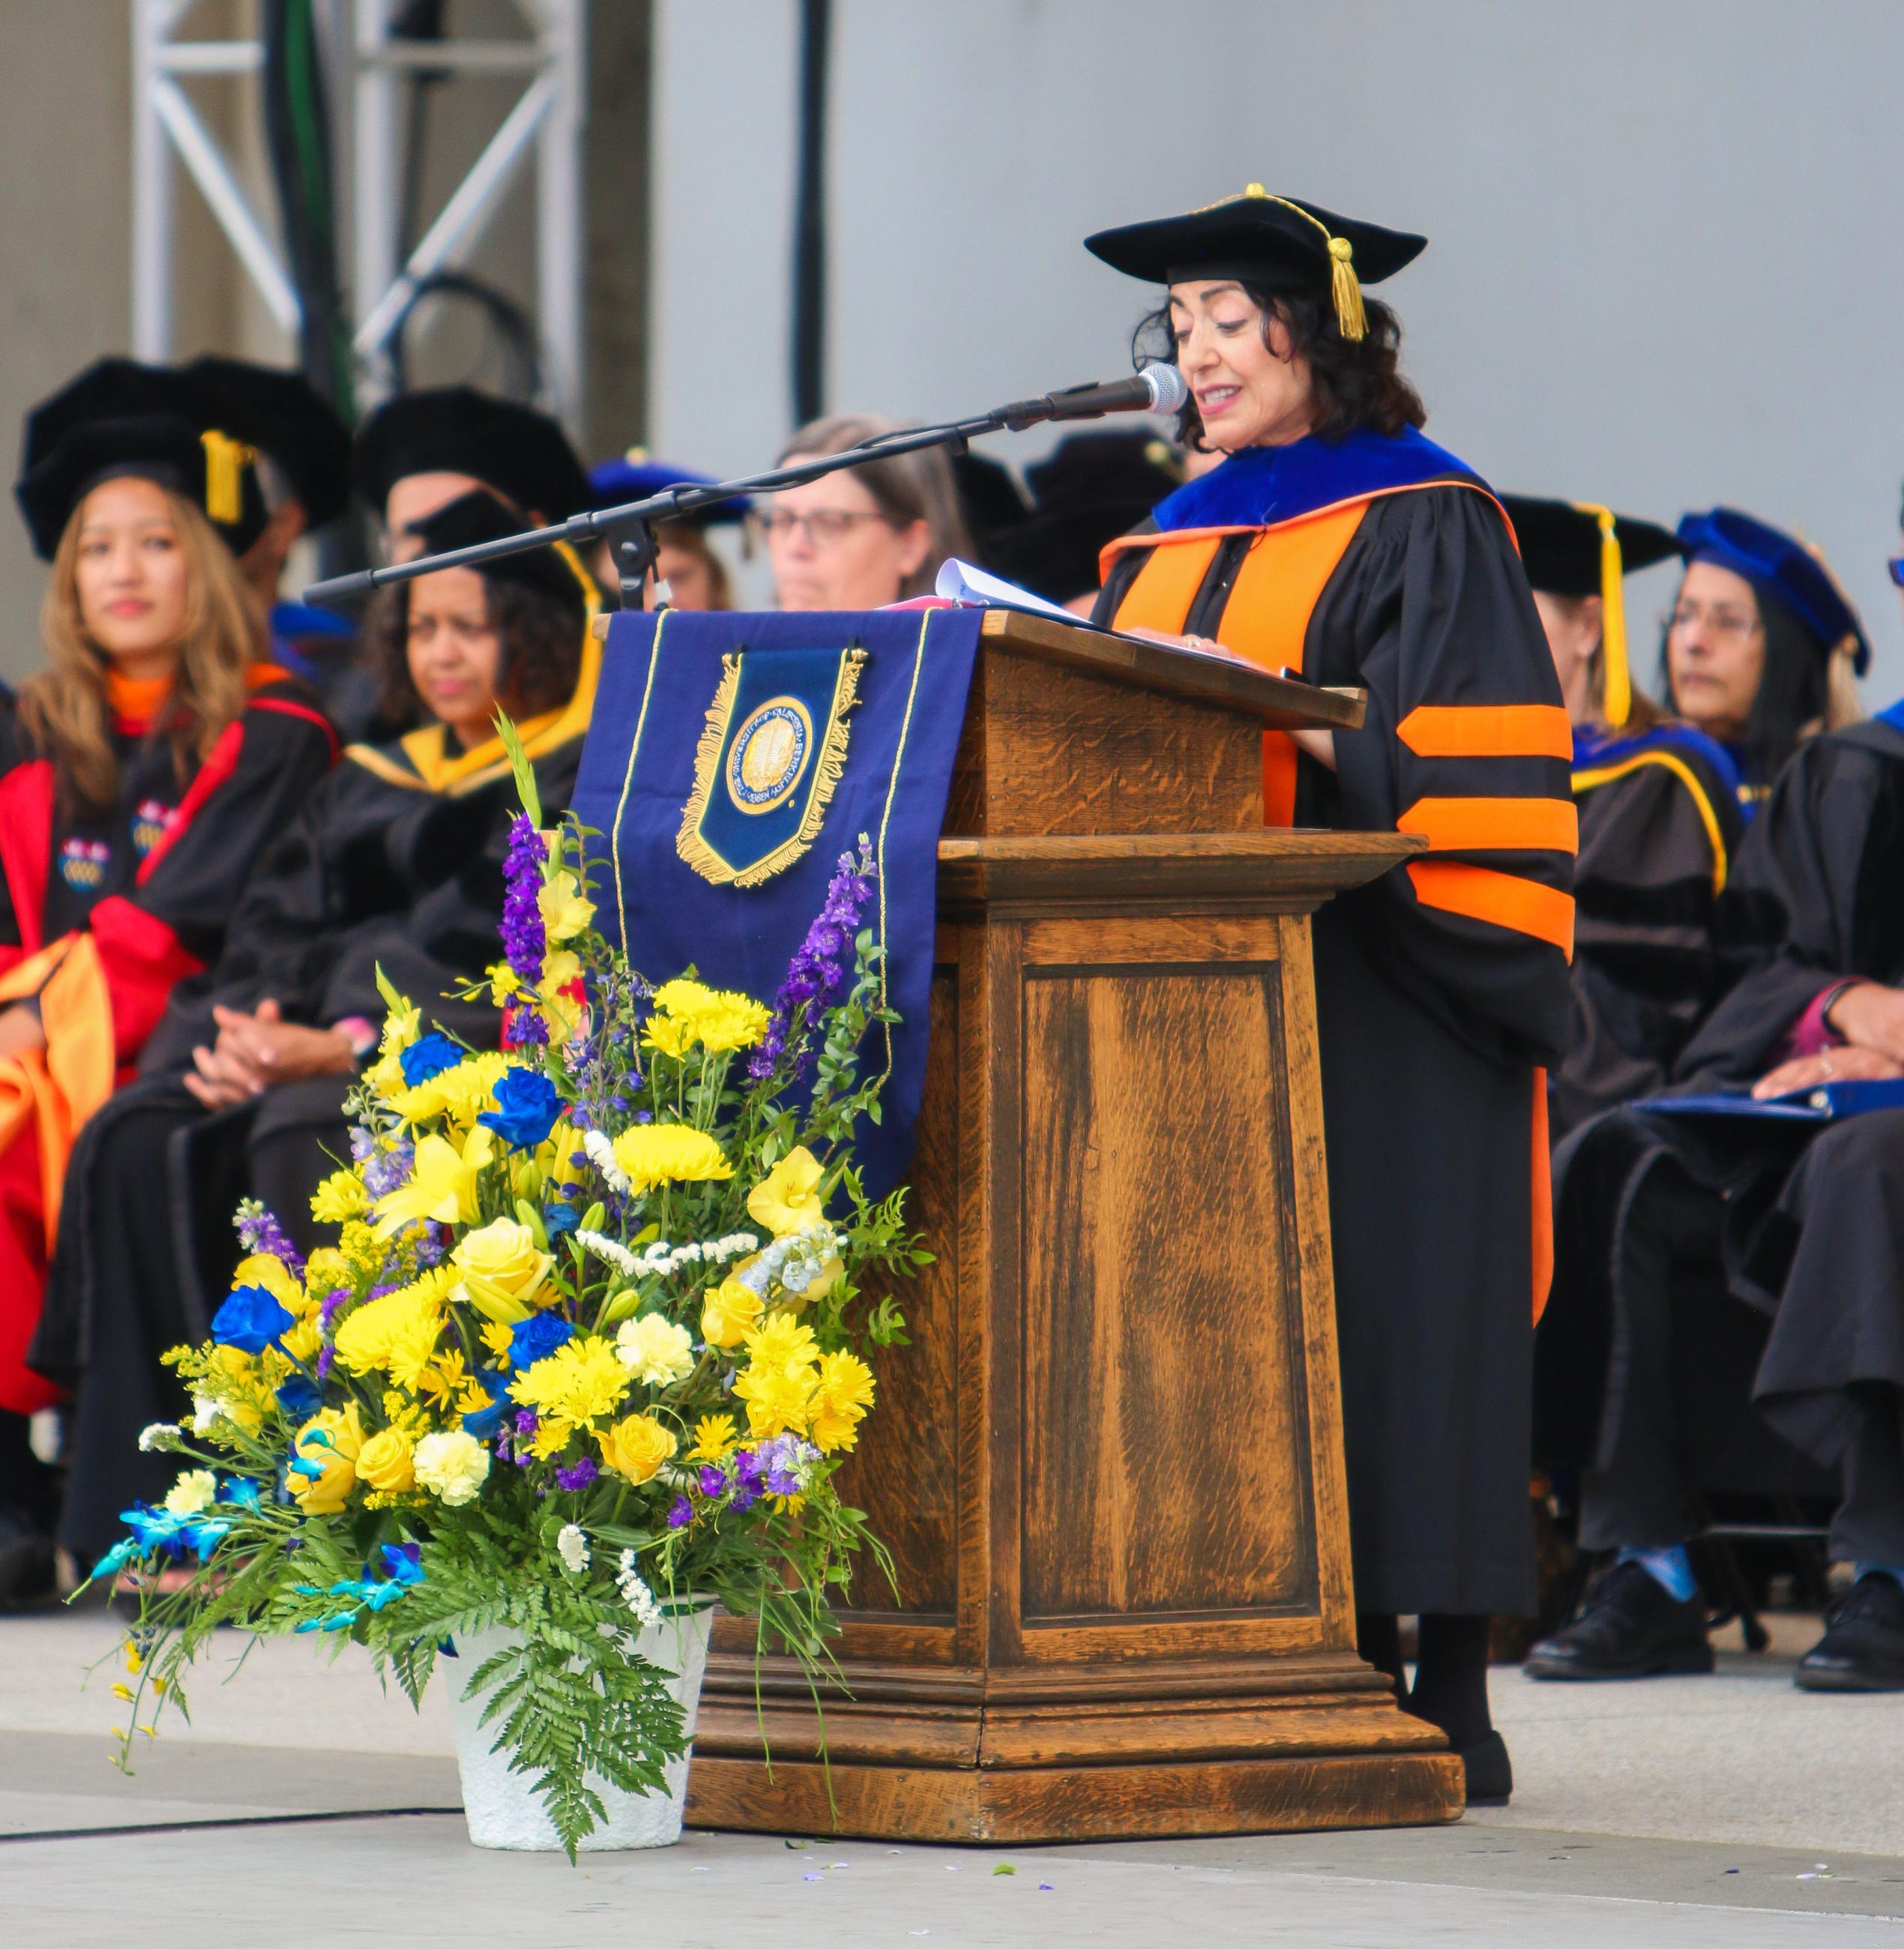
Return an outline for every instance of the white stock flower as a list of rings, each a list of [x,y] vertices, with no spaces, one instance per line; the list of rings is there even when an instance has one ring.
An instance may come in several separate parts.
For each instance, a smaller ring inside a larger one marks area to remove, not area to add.
[[[624,1600],[644,1629],[653,1629],[663,1621],[663,1613],[654,1593],[638,1574],[635,1551],[630,1547],[622,1551],[616,1584]]]
[[[639,1269],[636,1257],[625,1245],[603,1234],[591,1229],[578,1228],[573,1236],[589,1251],[631,1279],[637,1276]]]
[[[222,1406],[214,1397],[201,1394],[194,1394],[193,1399],[193,1428],[194,1433],[202,1435],[209,1433],[222,1413]]]
[[[182,1431],[177,1424],[160,1422],[149,1425],[141,1430],[138,1440],[138,1447],[141,1452],[148,1453],[172,1449],[178,1445]]]
[[[582,1135],[583,1149],[595,1167],[611,1189],[624,1195],[632,1191],[632,1181],[614,1158],[611,1139],[601,1130],[592,1127]]]
[[[579,1574],[588,1568],[590,1560],[590,1551],[583,1531],[576,1525],[571,1523],[564,1525],[558,1534],[556,1546],[558,1552],[566,1568],[572,1573]]]

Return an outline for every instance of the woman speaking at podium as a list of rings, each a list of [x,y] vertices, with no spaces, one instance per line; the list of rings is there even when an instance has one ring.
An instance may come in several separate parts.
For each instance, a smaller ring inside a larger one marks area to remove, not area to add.
[[[1369,692],[1362,729],[1265,734],[1264,790],[1268,824],[1424,833],[1429,852],[1316,915],[1314,940],[1359,1640],[1364,1655],[1402,1682],[1396,1614],[1421,1613],[1421,1658],[1408,1708],[1442,1727],[1465,1762],[1471,1801],[1504,1798],[1511,1770],[1487,1708],[1487,1615],[1530,1612],[1535,1597],[1529,1510],[1531,1328],[1550,1270],[1543,1066],[1560,1058],[1567,1022],[1576,820],[1569,790],[1570,725],[1508,518],[1477,474],[1422,434],[1423,405],[1398,369],[1396,317],[1360,289],[1409,263],[1426,241],[1279,197],[1257,185],[1197,212],[1098,232],[1086,247],[1114,268],[1167,288],[1167,302],[1138,328],[1138,358],[1173,358],[1191,389],[1179,434],[1187,445],[1227,457],[1163,501],[1145,528],[1110,545],[1095,620],[1179,640],[1213,639],[1271,670]]]

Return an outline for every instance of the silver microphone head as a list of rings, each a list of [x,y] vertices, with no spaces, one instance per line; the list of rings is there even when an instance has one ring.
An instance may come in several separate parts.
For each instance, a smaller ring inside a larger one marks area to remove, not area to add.
[[[1173,365],[1154,363],[1145,367],[1141,375],[1151,394],[1153,411],[1173,415],[1180,412],[1188,400],[1190,390],[1181,372]]]

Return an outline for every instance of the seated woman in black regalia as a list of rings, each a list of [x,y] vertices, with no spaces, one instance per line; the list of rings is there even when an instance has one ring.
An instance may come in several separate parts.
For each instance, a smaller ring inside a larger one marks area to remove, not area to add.
[[[1656,1090],[1719,991],[1712,920],[1743,825],[1737,768],[1730,754],[1696,728],[1673,718],[1632,683],[1628,663],[1623,577],[1677,556],[1680,545],[1667,530],[1589,504],[1505,496],[1573,726],[1573,792],[1579,823],[1574,878],[1576,926],[1566,1059],[1549,1074],[1550,1132],[1556,1142],[1595,1114]]]
[[[446,996],[495,959],[508,824],[517,808],[508,761],[494,723],[499,706],[517,722],[549,817],[567,804],[595,695],[601,648],[591,633],[594,587],[572,552],[561,549],[426,576],[387,592],[366,633],[382,652],[388,710],[412,715],[419,701],[433,721],[390,745],[353,748],[244,894],[216,965],[177,994],[146,1051],[144,1081],[89,1129],[76,1153],[34,1366],[74,1391],[68,1490],[59,1540],[85,1565],[110,1543],[128,1497],[163,1493],[166,1458],[138,1452],[140,1428],[180,1415],[176,1383],[157,1361],[163,1349],[201,1335],[238,1254],[230,1219],[241,1197],[259,1198],[303,1250],[316,1243],[309,1202],[315,1187],[349,1152],[342,1102],[378,1040],[378,969],[432,1018],[474,1046],[495,1046],[499,1016],[490,1006]],[[479,490],[418,524],[430,553],[517,531],[520,515]]]
[[[1601,1679],[1713,1668],[1703,1609],[1684,1547],[1702,1435],[1750,1394],[1760,1416],[1799,1453],[1781,1467],[1843,1473],[1830,1553],[1858,1567],[1856,1585],[1795,1675],[1808,1689],[1904,1689],[1904,1109],[1875,1109],[1826,1124],[1623,1111],[1587,1127],[1558,1188],[1555,1293],[1537,1341],[1536,1428],[1542,1460],[1582,1468],[1581,1543],[1619,1553],[1571,1626],[1533,1649],[1527,1669],[1536,1677]],[[1749,967],[1682,1053],[1677,1073],[1697,1090],[1750,1085],[1755,1097],[1904,1076],[1904,912],[1893,891],[1904,879],[1904,706],[1871,723],[1815,738],[1791,761],[1742,844],[1721,922],[1750,953]],[[1843,609],[1831,620],[1847,633],[1856,623]]]

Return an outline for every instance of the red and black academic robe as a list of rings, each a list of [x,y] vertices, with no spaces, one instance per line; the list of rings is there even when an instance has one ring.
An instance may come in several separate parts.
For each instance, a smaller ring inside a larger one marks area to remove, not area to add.
[[[1622,1410],[1630,1319],[1664,1296],[1636,1291],[1626,1233],[1657,1174],[1710,1200],[1719,1262],[1675,1274],[1682,1285],[1698,1270],[1735,1302],[1725,1332],[1746,1351],[1724,1358],[1738,1400],[1701,1405],[1707,1420],[1728,1428],[1741,1419],[1747,1382],[1775,1429],[1821,1463],[1836,1460],[1859,1389],[1904,1390],[1904,1112],[1874,1111],[1825,1125],[1753,1119],[1667,1117],[1627,1110],[1595,1119],[1564,1146],[1558,1183],[1558,1277],[1539,1344],[1538,1428],[1542,1458],[1558,1466],[1592,1466]],[[1822,995],[1851,980],[1904,986],[1904,729],[1882,718],[1802,745],[1746,834],[1719,912],[1717,933],[1733,982],[1679,1060],[1675,1089],[1701,1092],[1753,1083],[1786,1057],[1793,1035]]]
[[[1575,872],[1576,929],[1567,1055],[1549,1080],[1552,1134],[1556,1142],[1597,1113],[1662,1089],[1686,1043],[1717,999],[1722,982],[1713,924],[1743,827],[1735,768],[1725,750],[1690,726],[1668,723],[1627,736],[1576,731],[1572,787],[1580,822]]]
[[[331,729],[305,688],[272,666],[254,667],[247,707],[203,756],[179,764],[169,735],[148,735],[149,720],[115,715],[110,729],[120,774],[115,804],[102,811],[62,807],[52,762],[36,752],[15,719],[0,722],[0,1005],[29,999],[40,1013],[46,1049],[0,1062],[0,1410],[27,1413],[57,1399],[57,1391],[24,1365],[57,1219],[67,1159],[76,1130],[131,1071],[177,984],[217,957],[237,897],[262,848],[283,832],[336,755]]]
[[[1356,1604],[1368,1612],[1517,1612],[1532,1609],[1534,1586],[1528,1512],[1530,1330],[1548,1272],[1545,1066],[1560,1057],[1566,1027],[1576,819],[1567,786],[1572,738],[1553,666],[1502,511],[1480,481],[1450,455],[1414,433],[1246,451],[1169,498],[1142,531],[1107,549],[1096,620],[1214,637],[1266,667],[1369,692],[1364,728],[1334,734],[1335,770],[1312,761],[1279,732],[1264,738],[1265,808],[1270,824],[1425,833],[1429,853],[1320,910],[1313,932]]]

